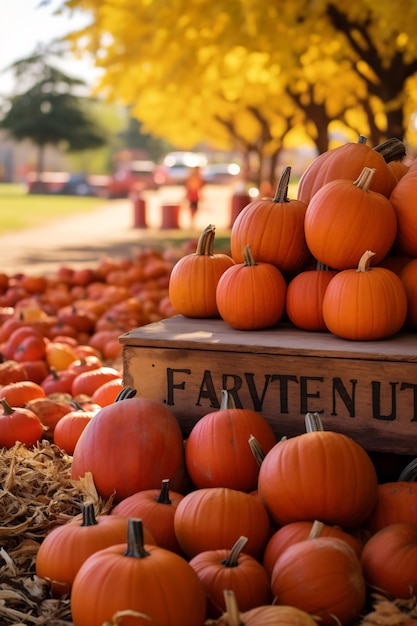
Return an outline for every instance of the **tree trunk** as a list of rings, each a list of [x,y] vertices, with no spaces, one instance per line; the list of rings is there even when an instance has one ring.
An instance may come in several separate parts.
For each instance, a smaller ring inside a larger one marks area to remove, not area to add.
[[[45,150],[45,144],[39,144],[38,147],[37,163],[36,172],[36,181],[33,186],[32,191],[34,193],[44,193],[46,189],[45,188],[45,183],[42,181],[41,176],[44,170]]]

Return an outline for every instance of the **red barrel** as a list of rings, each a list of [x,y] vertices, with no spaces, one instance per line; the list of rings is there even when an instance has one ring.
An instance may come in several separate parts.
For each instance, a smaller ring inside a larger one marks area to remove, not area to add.
[[[247,193],[241,192],[236,192],[232,195],[231,202],[231,214],[230,227],[231,229],[235,220],[239,214],[251,201],[251,197]]]
[[[146,201],[142,198],[140,194],[136,193],[131,196],[133,204],[133,224],[134,228],[147,228],[146,217]]]
[[[175,229],[179,228],[179,222],[180,206],[178,205],[171,204],[167,205],[162,205],[162,218],[161,229]]]

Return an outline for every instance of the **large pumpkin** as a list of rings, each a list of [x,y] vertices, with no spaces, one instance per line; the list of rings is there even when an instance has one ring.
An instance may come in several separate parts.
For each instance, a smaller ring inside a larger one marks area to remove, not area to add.
[[[158,546],[144,544],[141,532],[141,520],[128,519],[128,542],[111,546],[95,553],[86,560],[79,570],[74,580],[71,597],[71,607],[74,626],[100,626],[104,623],[117,623],[129,625],[150,624],[157,626],[203,626],[206,612],[206,599],[204,589],[198,577],[186,560],[174,553]]]
[[[258,484],[259,496],[277,524],[282,525],[290,522],[304,520],[318,520],[331,525],[338,525],[345,529],[354,529],[360,526],[369,516],[375,504],[377,496],[377,478],[375,469],[366,451],[352,439],[343,434],[330,431],[312,431],[279,442],[266,455],[261,465]]]
[[[366,582],[393,597],[406,599],[415,597],[417,589],[417,525],[413,523],[399,522],[390,525],[380,530],[367,541],[361,554],[361,562]]]
[[[417,483],[411,481],[400,480],[392,482],[385,482],[378,485],[376,504],[366,522],[366,527],[371,533],[375,533],[384,528],[390,525],[401,522],[405,522],[417,525]]]
[[[185,470],[185,457],[182,433],[178,421],[172,412],[162,403],[152,399],[131,397],[127,397],[99,410],[83,431],[74,449],[71,475],[74,480],[82,478],[86,472],[91,472],[98,492],[104,498],[114,497],[116,502],[138,491],[145,489],[159,488],[163,479],[169,478],[173,489],[181,492],[184,486]]]
[[[411,256],[413,258],[417,256],[417,212],[415,209],[415,191],[417,183],[417,164],[413,163],[406,174],[400,179],[394,188],[390,196],[391,203],[393,204],[397,220],[397,231],[395,241],[395,249],[397,253]]]
[[[271,449],[277,441],[273,429],[261,414],[252,410],[240,408],[236,408],[232,394],[222,389],[222,402],[219,410],[207,414],[197,421],[192,429],[186,442],[186,465],[188,474],[195,486],[199,488],[208,487],[227,487],[248,492],[255,490],[258,482],[259,466],[252,452],[248,443],[250,436],[254,436],[265,453]]]
[[[402,328],[406,320],[407,312],[407,297],[405,288],[399,276],[390,270],[380,267],[370,267],[370,262],[373,256],[373,252],[367,250],[360,258],[357,269],[349,269],[339,272],[330,282],[326,290],[323,301],[323,318],[329,331],[335,335],[348,340],[373,340],[384,339],[394,335]]]
[[[305,218],[305,235],[308,247],[317,260],[334,269],[340,270],[355,268],[364,250],[371,249],[375,254],[374,263],[378,264],[390,251],[396,236],[397,220],[393,205],[386,196],[369,190],[369,186],[375,173],[375,169],[365,168],[354,182],[347,178],[340,178],[327,183],[314,194],[307,208]]]
[[[405,153],[404,144],[394,138],[374,149],[367,145],[367,139],[362,134],[356,143],[348,143],[329,150],[319,155],[305,171],[300,180],[298,188],[298,199],[308,205],[313,195],[327,183],[334,180],[342,178],[355,181],[365,166],[377,170],[372,180],[371,189],[388,197],[396,184],[396,178],[387,163],[393,160],[401,158]]]
[[[331,537],[317,537],[298,542],[287,548],[278,559],[272,572],[271,588],[278,604],[284,604],[293,606],[317,617],[323,626],[331,626],[337,623],[343,626],[354,622],[365,607],[366,587],[359,559],[350,546],[342,539]]]
[[[276,266],[284,274],[291,274],[303,269],[310,257],[304,234],[304,221],[306,206],[303,202],[288,198],[288,186],[291,168],[286,167],[278,184],[274,198],[260,198],[248,204],[240,213],[234,222],[231,232],[230,241],[232,257],[236,263],[242,263],[245,245],[250,245],[254,258],[259,262],[269,263]]]

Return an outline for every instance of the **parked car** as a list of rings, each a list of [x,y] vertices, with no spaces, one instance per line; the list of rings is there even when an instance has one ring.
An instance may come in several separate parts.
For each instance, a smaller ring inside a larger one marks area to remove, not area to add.
[[[204,179],[207,184],[228,184],[236,180],[236,177],[240,174],[241,168],[237,163],[208,163],[203,169],[203,175]]]
[[[106,197],[106,192],[108,177],[99,175],[88,175],[81,173],[56,172],[46,171],[39,175],[35,172],[29,172],[26,178],[28,193],[33,194],[49,194]]]
[[[183,185],[188,177],[190,170],[194,167],[204,168],[207,164],[207,157],[203,153],[187,152],[171,152],[166,155],[162,164],[156,167],[155,172],[155,181],[157,185]]]
[[[153,161],[147,160],[136,160],[120,164],[115,173],[109,178],[107,186],[107,197],[112,198],[118,198],[127,197],[133,192],[137,191],[139,192],[145,189],[157,189],[158,187],[155,181],[155,169],[156,165]]]

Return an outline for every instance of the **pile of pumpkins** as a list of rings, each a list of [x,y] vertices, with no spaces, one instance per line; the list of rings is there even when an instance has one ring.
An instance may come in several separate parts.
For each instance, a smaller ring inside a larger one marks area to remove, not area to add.
[[[109,504],[108,513],[95,514],[94,503],[85,501],[82,514],[50,531],[41,544],[36,557],[36,576],[47,581],[55,597],[69,598],[74,626],[132,625],[179,626],[325,626],[358,624],[368,609],[372,591],[411,603],[417,588],[417,488],[410,475],[397,482],[379,483],[372,459],[360,445],[343,434],[324,430],[317,414],[306,414],[306,433],[278,442],[268,422],[256,411],[235,407],[229,393],[223,389],[221,408],[204,416],[195,424],[185,443],[176,417],[163,402],[136,397],[134,390],[126,389],[121,397],[96,413],[79,438],[72,457],[71,478],[78,482],[92,475],[98,494]],[[413,622],[398,609],[403,624]]]
[[[274,197],[255,199],[239,213],[232,226],[230,238],[230,255],[213,253],[214,226],[209,225],[203,232],[195,254],[180,259],[172,271],[169,288],[171,302],[176,311],[188,317],[209,318],[220,317],[232,327],[241,330],[254,330],[274,327],[286,319],[302,330],[327,331],[347,340],[375,340],[388,338],[404,328],[417,328],[417,213],[415,205],[415,192],[417,188],[417,162],[407,166],[402,160],[405,152],[402,142],[392,139],[374,149],[368,146],[364,137],[356,143],[349,143],[323,153],[305,170],[299,182],[297,199],[287,198],[291,167],[284,169]]]

